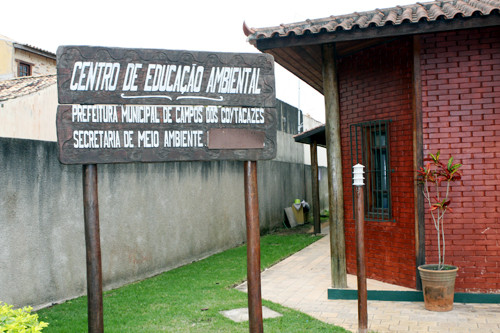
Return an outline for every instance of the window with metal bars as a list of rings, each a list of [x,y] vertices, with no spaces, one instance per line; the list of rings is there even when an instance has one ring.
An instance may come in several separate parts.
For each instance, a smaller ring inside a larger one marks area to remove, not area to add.
[[[378,120],[374,121],[350,125],[351,156],[351,166],[359,163],[365,166],[365,219],[375,221],[392,221],[390,172],[391,174],[389,153],[390,149],[389,141],[389,128],[390,120]],[[354,206],[354,191],[353,193],[353,208]]]

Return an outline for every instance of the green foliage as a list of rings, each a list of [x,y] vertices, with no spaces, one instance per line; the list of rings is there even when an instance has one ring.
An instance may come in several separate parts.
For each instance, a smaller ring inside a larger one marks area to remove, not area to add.
[[[440,156],[440,150],[435,155],[430,153],[428,158],[424,160],[428,162],[417,171],[417,180],[419,184],[423,184],[423,194],[428,204],[432,219],[437,232],[438,256],[438,267],[440,271],[444,268],[445,252],[445,237],[443,224],[445,213],[452,210],[450,206],[451,201],[449,197],[451,183],[461,179],[460,167],[463,165],[458,163],[453,164],[453,157],[450,157],[446,165],[439,160]]]
[[[0,300],[0,332],[11,333],[26,333],[41,332],[43,328],[48,326],[48,323],[42,321],[38,321],[38,314],[31,314],[32,307],[26,307],[18,309],[11,309],[14,307],[5,303],[2,306],[2,302]]]

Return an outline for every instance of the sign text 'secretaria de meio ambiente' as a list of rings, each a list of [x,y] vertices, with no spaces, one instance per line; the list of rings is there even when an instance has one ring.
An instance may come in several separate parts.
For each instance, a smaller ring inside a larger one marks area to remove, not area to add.
[[[250,160],[273,159],[276,154],[276,123],[274,69],[272,56],[264,54],[221,53],[148,49],[132,49],[80,46],[61,46],[57,53],[58,101],[57,127],[60,159],[62,163],[73,164],[176,161],[185,160]]]

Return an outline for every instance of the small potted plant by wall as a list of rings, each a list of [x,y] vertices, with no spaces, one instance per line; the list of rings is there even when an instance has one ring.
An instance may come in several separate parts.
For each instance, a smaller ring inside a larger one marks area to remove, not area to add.
[[[444,219],[447,211],[451,211],[450,204],[450,195],[452,183],[461,179],[461,173],[459,169],[462,165],[457,163],[453,164],[453,157],[450,157],[446,165],[439,160],[440,156],[439,150],[435,155],[431,154],[424,161],[427,163],[417,171],[417,179],[419,183],[423,185],[423,195],[429,207],[431,217],[437,233],[438,263],[422,265],[418,267],[422,283],[425,308],[432,311],[449,311],[453,309],[454,290],[456,274],[459,269],[455,266],[445,264],[445,254],[446,246],[445,242]]]

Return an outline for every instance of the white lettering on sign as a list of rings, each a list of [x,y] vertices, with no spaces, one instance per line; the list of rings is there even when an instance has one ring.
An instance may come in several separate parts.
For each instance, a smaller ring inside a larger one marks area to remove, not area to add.
[[[213,93],[240,94],[260,94],[261,90],[258,85],[260,73],[260,68],[230,67],[213,67],[210,74],[209,80],[207,85],[206,92]]]
[[[120,63],[100,62],[83,62],[79,61],[74,64],[70,84],[70,90],[75,91],[90,91],[94,90],[115,91],[118,83],[118,78],[120,70]]]
[[[128,63],[127,66],[122,90],[125,91],[135,91],[139,90],[135,82],[138,76],[138,75],[137,71],[142,68],[142,64],[138,63]]]
[[[171,123],[173,122],[172,117],[172,111],[173,107],[171,106],[164,106],[163,109],[163,123]]]
[[[74,148],[121,148],[120,142],[119,133],[118,131],[94,130],[75,130],[73,133],[73,141]]]
[[[207,106],[206,109],[206,123],[210,124],[213,123],[218,123],[218,107],[216,106]]]
[[[106,123],[129,124],[128,126],[119,125],[119,130],[103,129],[103,125],[99,125],[101,129],[87,129],[73,130],[72,144],[74,148],[83,149],[116,148],[204,148],[203,139],[207,129],[203,124],[214,124],[207,128],[218,127],[222,124],[265,124],[265,109],[260,107],[238,107],[207,105],[106,105],[76,105],[71,105],[71,122],[76,123],[91,123],[102,124]],[[143,125],[139,126],[134,124],[156,124],[150,129]],[[166,129],[158,128],[160,124],[168,124]],[[184,129],[181,124],[189,124]]]
[[[160,123],[160,119],[157,113],[157,106],[141,105],[126,105],[122,110],[121,120],[125,123]]]
[[[202,148],[203,146],[202,139],[203,135],[203,131],[199,130],[192,131],[186,130],[173,130],[171,131],[165,131],[164,136],[164,147],[175,148],[180,148],[197,147]]]
[[[264,108],[254,108],[232,107],[221,107],[221,123],[228,124],[262,124],[265,122],[264,113]]]
[[[133,136],[134,132],[135,131],[128,130],[124,131],[124,148],[134,148],[133,140]]]
[[[72,122],[82,122],[105,123],[114,123],[118,122],[117,111],[116,105],[72,105]]]
[[[203,106],[176,106],[175,109],[176,119],[176,123],[202,123],[203,121]]]
[[[148,64],[147,68],[143,69],[143,63],[127,63],[121,86],[122,91],[166,92],[179,93],[201,93],[205,68],[199,65]],[[76,61],[73,66],[70,82],[70,91],[116,91],[120,77],[120,62],[102,62]],[[208,78],[205,93],[232,94],[242,94],[257,95],[261,93],[261,89],[259,85],[260,68],[240,67],[212,67]],[[143,87],[139,87],[137,81],[140,75],[144,78]],[[141,74],[142,70],[146,72]]]
[[[153,131],[149,130],[147,131],[138,131],[138,147],[150,148],[154,148],[159,147],[159,132],[157,131]]]
[[[187,92],[190,93],[196,93],[201,91],[202,79],[203,79],[204,67],[194,64],[190,66],[174,65],[149,64],[146,74],[146,78],[144,87],[144,91],[153,92],[159,91],[162,92],[179,92],[183,94]]]

